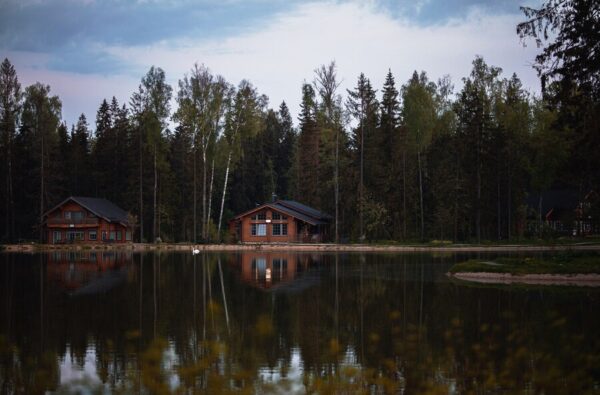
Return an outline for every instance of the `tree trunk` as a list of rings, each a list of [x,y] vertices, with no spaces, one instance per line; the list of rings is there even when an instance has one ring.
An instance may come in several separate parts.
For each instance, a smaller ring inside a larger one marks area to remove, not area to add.
[[[194,145],[193,154],[193,243],[197,243],[197,153],[196,148]]]
[[[214,177],[215,163],[214,154],[213,157],[211,167],[211,173],[209,190],[208,197],[208,205],[207,222],[208,226],[211,222],[211,215],[212,201],[213,187]]]
[[[542,193],[541,191],[539,192],[538,209],[539,220],[538,229],[538,235],[541,239],[542,235],[542,228],[543,224],[542,215]]]
[[[511,201],[512,187],[510,160],[510,151],[508,156],[507,185],[507,239],[510,240],[512,235],[511,234],[512,220],[511,215],[512,217],[512,207]]]
[[[497,239],[501,241],[501,194],[500,179],[500,175],[499,168],[498,166],[497,183]]]
[[[481,132],[480,132],[477,143],[476,176],[476,188],[477,192],[476,211],[476,224],[477,242],[481,244],[481,156]]]
[[[405,239],[407,235],[407,228],[406,201],[406,151],[404,148],[402,156],[403,168],[402,172],[403,176],[403,212],[402,216],[403,226],[403,238]]]
[[[140,243],[143,243],[144,240],[143,235],[143,230],[144,226],[143,219],[143,136],[143,132],[140,127],[139,134],[139,205],[140,227]]]
[[[336,127],[336,132],[335,155],[335,234],[334,239],[335,237],[335,243],[339,243],[339,128]]]
[[[203,187],[202,194],[203,192],[202,199],[202,229],[201,236],[204,242],[206,239],[206,217],[207,209],[206,211],[207,187],[207,172],[206,165],[207,147],[204,143],[202,148],[203,172]]]
[[[363,241],[365,237],[363,229],[364,221],[363,212],[364,212],[363,208],[364,202],[364,128],[364,118],[361,122],[361,131],[360,154],[360,191],[359,195],[360,227],[360,240]]]
[[[157,177],[157,148],[155,143],[154,148],[154,159],[153,163],[154,169],[154,175],[153,198],[153,238],[152,242],[156,242],[157,238],[157,219],[158,215],[157,210],[157,192],[158,188]]]
[[[43,242],[44,238],[43,226],[42,226],[44,210],[44,196],[45,192],[44,187],[44,158],[45,154],[44,149],[44,137],[43,132],[40,131],[39,120],[39,115],[38,115],[36,128],[38,133],[40,133],[41,141],[41,146],[40,179],[40,223],[39,221],[40,229],[40,241]]]
[[[232,154],[232,150],[230,149],[227,162],[226,169],[225,177],[223,186],[223,190],[220,208],[220,212],[219,217],[217,234],[220,238],[220,235],[224,205],[225,198],[228,179],[228,174],[229,174],[231,158]]]
[[[424,240],[424,218],[423,195],[423,189],[422,174],[422,170],[420,150],[417,151],[417,152],[419,172],[419,179],[420,201],[420,236],[421,240]]]

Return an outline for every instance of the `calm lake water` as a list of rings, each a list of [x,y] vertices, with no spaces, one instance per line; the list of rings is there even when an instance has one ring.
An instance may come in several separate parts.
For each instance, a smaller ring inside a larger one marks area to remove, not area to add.
[[[230,254],[150,253],[142,254],[84,251],[32,255],[0,254],[0,393],[232,393],[356,393],[457,394],[512,393],[576,394],[600,393],[600,291],[591,288],[479,286],[453,282],[444,275],[451,265],[470,256],[451,254],[361,254],[245,253]]]

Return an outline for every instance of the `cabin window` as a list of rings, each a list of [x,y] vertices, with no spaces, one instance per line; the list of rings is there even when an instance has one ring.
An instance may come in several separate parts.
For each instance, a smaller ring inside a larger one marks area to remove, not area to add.
[[[66,237],[67,235],[67,240],[72,241],[83,241],[84,239],[84,232],[82,231],[67,231]]]
[[[117,235],[116,239],[117,241],[121,241],[122,237],[122,232],[120,231],[116,231],[116,237]]]
[[[126,231],[125,235],[126,239],[126,241],[131,241],[132,239],[131,231]]]
[[[107,240],[107,233],[106,231],[102,231],[102,240],[105,241]]]
[[[97,231],[95,230],[90,230],[88,233],[88,239],[91,241],[96,241],[97,239]]]
[[[110,231],[110,240],[113,241],[115,240],[116,236],[116,232],[114,231]]]
[[[60,242],[62,238],[62,232],[60,231],[54,231],[53,234],[53,243]]]
[[[251,227],[251,234],[254,236],[266,236],[266,224],[252,224]]]
[[[273,212],[272,215],[272,219],[275,220],[286,220],[287,218],[287,216],[281,214],[276,212]]]
[[[287,235],[287,224],[284,224],[276,223],[272,225],[272,234],[275,236],[283,236]]]
[[[65,211],[64,213],[64,217],[65,219],[78,220],[82,220],[84,217],[84,212],[82,211]]]
[[[256,220],[266,220],[266,212],[263,211],[263,212],[258,213],[251,217],[251,219]]]

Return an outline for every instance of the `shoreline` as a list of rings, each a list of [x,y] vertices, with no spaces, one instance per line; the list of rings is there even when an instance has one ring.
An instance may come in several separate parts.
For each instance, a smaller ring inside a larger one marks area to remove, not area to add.
[[[533,274],[515,275],[508,273],[476,272],[461,272],[459,273],[447,273],[448,277],[470,282],[486,284],[504,284],[509,285],[516,284],[539,285],[584,286],[591,287],[600,287],[600,274],[542,274]]]
[[[397,253],[420,252],[532,252],[559,251],[600,251],[600,244],[537,245],[499,245],[491,246],[466,244],[431,246],[391,245],[345,244],[190,244],[151,244],[129,243],[127,244],[73,244],[63,245],[41,244],[18,244],[2,245],[2,252],[25,252],[72,251],[110,250],[147,251],[190,251],[195,248],[201,251],[225,252],[250,251],[333,252],[382,252]]]

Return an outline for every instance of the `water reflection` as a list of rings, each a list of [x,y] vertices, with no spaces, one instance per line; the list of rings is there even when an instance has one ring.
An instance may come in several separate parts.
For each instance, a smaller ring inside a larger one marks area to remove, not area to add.
[[[453,262],[464,258],[455,256],[268,253],[220,254],[102,254],[84,250],[80,254],[0,255],[0,393],[76,392],[85,389],[95,392],[128,393],[434,393],[598,393],[600,387],[599,292],[591,289],[465,287],[448,281],[444,274]]]

